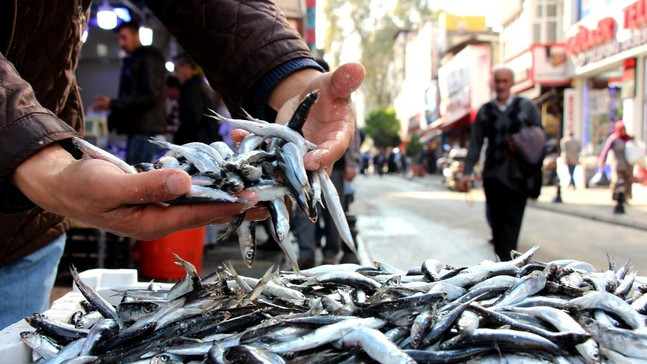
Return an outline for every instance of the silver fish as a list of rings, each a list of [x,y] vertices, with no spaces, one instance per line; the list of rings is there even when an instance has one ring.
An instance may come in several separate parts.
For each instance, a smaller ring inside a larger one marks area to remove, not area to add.
[[[130,174],[137,174],[138,172],[135,168],[124,161],[120,159],[116,156],[102,149],[97,147],[83,139],[77,137],[73,137],[72,139],[75,145],[85,154],[92,158],[104,160],[109,162],[120,168],[123,171]]]
[[[344,242],[353,253],[359,258],[359,254],[355,246],[353,238],[341,204],[339,196],[334,185],[327,174],[323,169],[317,172],[319,177],[326,206],[341,237]]]

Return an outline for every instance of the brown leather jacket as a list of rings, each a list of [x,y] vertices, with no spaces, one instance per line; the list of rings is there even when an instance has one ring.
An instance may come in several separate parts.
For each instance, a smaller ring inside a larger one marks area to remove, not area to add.
[[[71,136],[83,132],[83,109],[75,76],[81,32],[88,20],[90,0],[10,0],[0,2],[0,126],[0,240],[0,265],[9,264],[44,246],[69,228],[67,219],[33,206],[10,182],[11,173],[24,160],[46,145],[58,142],[66,146]],[[273,3],[261,0],[182,0],[147,0],[147,5],[177,39],[182,46],[205,70],[212,85],[221,92],[230,110],[253,109],[251,103],[265,102],[249,95],[272,72],[286,62],[302,58],[311,58],[311,54],[297,32],[287,26],[287,22]]]

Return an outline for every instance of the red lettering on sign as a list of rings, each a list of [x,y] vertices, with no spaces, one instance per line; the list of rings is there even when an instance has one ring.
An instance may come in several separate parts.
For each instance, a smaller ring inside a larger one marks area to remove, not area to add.
[[[643,26],[647,23],[647,11],[646,0],[639,0],[626,7],[623,9],[624,15],[624,23],[623,25],[625,29],[632,29],[637,28]]]
[[[573,55],[584,51],[615,38],[616,24],[614,19],[610,17],[607,17],[600,20],[595,29],[589,29],[580,25],[576,34],[566,40],[566,47],[567,53]]]

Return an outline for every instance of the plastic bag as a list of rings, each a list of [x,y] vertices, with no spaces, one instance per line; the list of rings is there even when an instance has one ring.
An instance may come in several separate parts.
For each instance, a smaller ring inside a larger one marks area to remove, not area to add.
[[[645,166],[645,146],[642,142],[633,140],[629,140],[625,142],[625,157],[626,161],[630,164],[635,165]]]
[[[589,181],[588,185],[589,187],[604,186],[609,186],[610,182],[606,174],[603,169],[598,168],[593,176]]]

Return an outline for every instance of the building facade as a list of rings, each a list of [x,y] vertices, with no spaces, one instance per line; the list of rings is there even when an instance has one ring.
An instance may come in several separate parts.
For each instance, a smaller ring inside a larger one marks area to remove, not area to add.
[[[629,134],[642,141],[647,138],[647,98],[645,86],[646,77],[645,68],[647,61],[647,0],[615,0],[593,1],[573,0],[570,5],[573,10],[572,21],[566,29],[566,54],[573,64],[572,85],[565,103],[565,128],[572,127],[582,142],[589,172],[607,137],[613,131],[614,123],[618,120],[623,120]]]

